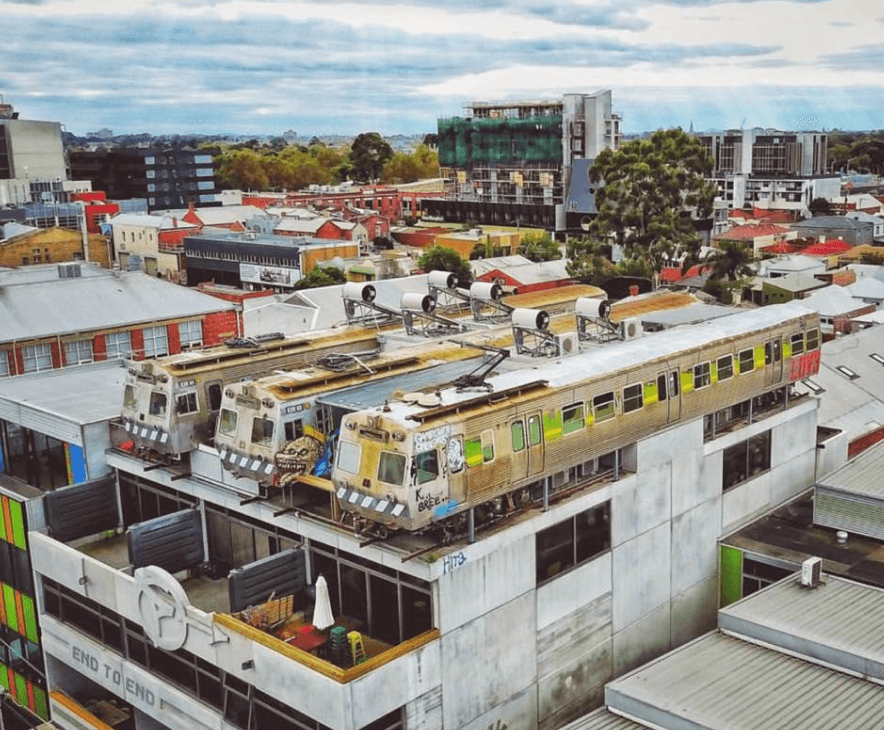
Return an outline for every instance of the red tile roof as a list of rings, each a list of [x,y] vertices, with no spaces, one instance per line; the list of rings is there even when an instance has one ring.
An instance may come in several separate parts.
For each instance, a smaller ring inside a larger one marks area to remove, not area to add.
[[[774,235],[781,235],[787,233],[789,229],[777,225],[766,223],[761,224],[737,226],[725,233],[721,234],[715,238],[726,240],[730,240],[751,241],[758,237]]]
[[[766,253],[783,254],[789,254],[794,253],[801,249],[797,246],[793,245],[784,241],[781,241],[769,246],[762,247],[761,251]]]
[[[804,249],[802,253],[811,256],[828,256],[843,253],[849,250],[852,246],[839,239],[831,239],[824,242],[812,245]]]

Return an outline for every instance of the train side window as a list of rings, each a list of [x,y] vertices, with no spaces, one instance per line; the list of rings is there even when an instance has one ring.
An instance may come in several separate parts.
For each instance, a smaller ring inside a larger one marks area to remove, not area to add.
[[[434,449],[430,451],[420,453],[415,456],[415,461],[417,473],[417,483],[420,484],[435,480],[439,475],[439,462],[437,453]]]
[[[342,440],[339,443],[337,462],[337,468],[351,474],[355,474],[359,471],[361,456],[361,447],[356,443],[350,441]]]
[[[124,408],[133,410],[137,409],[137,390],[135,386],[127,384],[124,391]]]
[[[693,384],[695,391],[711,384],[710,362],[706,362],[704,363],[699,363],[693,367]]]
[[[802,354],[804,351],[804,335],[801,333],[797,333],[792,335],[790,339],[791,343],[791,353],[793,357]]]
[[[819,346],[819,329],[814,328],[807,331],[806,336],[806,351],[811,351],[817,349]]]
[[[149,414],[155,416],[164,416],[166,413],[168,399],[165,393],[154,391],[151,395],[149,403]]]
[[[542,435],[540,424],[540,416],[533,415],[528,417],[528,440],[529,446],[536,446],[541,443]]]
[[[221,407],[222,392],[220,383],[212,383],[206,385],[206,390],[208,397],[210,411],[216,411]]]
[[[251,442],[256,445],[269,446],[272,442],[274,426],[274,422],[270,419],[262,417],[254,417],[252,427]]]
[[[524,424],[520,419],[511,423],[511,427],[512,449],[514,453],[523,450],[525,447],[525,439]]]
[[[284,432],[286,441],[292,441],[304,435],[303,422],[300,418],[284,423]]]
[[[596,423],[613,418],[615,414],[614,400],[614,396],[613,392],[609,392],[598,395],[593,398],[593,405],[594,419]]]
[[[378,465],[377,479],[382,482],[395,486],[400,486],[404,483],[405,465],[406,459],[404,455],[392,452],[382,451],[379,458]]]
[[[765,365],[770,365],[773,360],[772,346],[770,342],[766,342],[764,346]]]
[[[782,358],[782,352],[781,341],[778,339],[773,342],[773,355],[775,363],[780,362]]]
[[[670,397],[678,397],[679,393],[679,374],[678,370],[673,370],[670,374]]]
[[[218,428],[219,434],[227,436],[235,436],[237,427],[237,412],[226,408],[221,410]]]
[[[623,391],[623,412],[626,413],[641,409],[643,406],[643,387],[641,383],[630,385],[625,387]]]
[[[180,393],[176,400],[176,412],[179,414],[184,414],[193,413],[198,411],[196,392]]]
[[[741,351],[738,356],[738,370],[740,374],[748,373],[754,371],[754,353],[752,348],[748,348],[748,349]]]
[[[584,403],[577,403],[566,406],[562,409],[563,425],[563,436],[582,429],[585,425],[584,412]]]
[[[657,389],[658,401],[662,401],[666,400],[668,396],[667,391],[667,380],[665,374],[660,374],[657,378]]]
[[[718,358],[716,363],[717,373],[718,382],[732,378],[734,373],[733,364],[733,356],[729,354]]]

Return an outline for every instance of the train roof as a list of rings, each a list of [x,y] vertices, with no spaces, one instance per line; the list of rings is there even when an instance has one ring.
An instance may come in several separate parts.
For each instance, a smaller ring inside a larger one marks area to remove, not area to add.
[[[816,313],[796,301],[737,313],[708,322],[687,325],[655,333],[650,333],[634,340],[608,342],[563,359],[550,360],[536,359],[524,367],[490,376],[486,380],[491,392],[485,393],[474,390],[459,390],[448,388],[438,393],[437,402],[429,408],[410,403],[398,402],[389,404],[388,417],[424,421],[449,413],[454,409],[467,408],[507,394],[522,394],[542,388],[564,388],[595,376],[615,373],[623,369],[625,364],[645,363],[664,359],[684,351],[758,331],[763,331],[792,320],[807,316],[815,317]]]

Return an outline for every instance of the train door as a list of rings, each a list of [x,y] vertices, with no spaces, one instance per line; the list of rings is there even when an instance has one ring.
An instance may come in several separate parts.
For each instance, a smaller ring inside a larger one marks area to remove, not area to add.
[[[679,371],[676,367],[668,372],[668,386],[667,391],[668,399],[668,422],[674,422],[679,420],[681,416],[680,377]],[[664,380],[666,379],[664,374]]]
[[[526,434],[527,458],[527,475],[532,476],[540,474],[543,470],[544,462],[542,418],[540,411],[527,415],[527,430]]]
[[[780,383],[782,379],[783,373],[782,345],[781,338],[778,336],[772,338],[765,343],[765,362],[766,374],[765,379],[766,385],[774,385]]]
[[[209,426],[209,434],[214,435],[216,419],[221,406],[222,392],[222,384],[220,380],[207,381],[204,386],[205,392],[205,400],[207,411],[207,419]]]

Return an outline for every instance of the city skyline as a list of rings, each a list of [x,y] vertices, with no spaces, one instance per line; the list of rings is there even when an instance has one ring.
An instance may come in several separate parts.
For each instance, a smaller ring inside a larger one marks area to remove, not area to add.
[[[239,134],[353,134],[372,129],[388,135],[435,131],[437,118],[462,114],[463,103],[476,99],[543,98],[569,92],[612,88],[615,110],[623,115],[626,134],[677,126],[699,130],[757,126],[787,129],[882,129],[884,73],[880,66],[884,12],[877,0],[859,0],[850,5],[851,14],[833,0],[751,0],[740,2],[571,0],[553,5],[539,0],[490,0],[481,5],[455,0],[442,8],[426,0],[363,3],[331,2],[323,4],[189,0],[176,4],[150,1],[77,3],[66,0],[0,0],[5,29],[6,63],[0,75],[0,94],[25,118],[58,121],[78,136],[105,127],[116,133]]]

